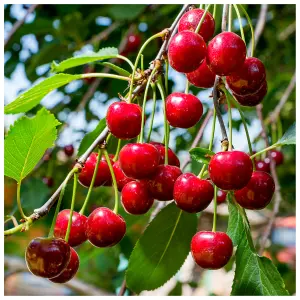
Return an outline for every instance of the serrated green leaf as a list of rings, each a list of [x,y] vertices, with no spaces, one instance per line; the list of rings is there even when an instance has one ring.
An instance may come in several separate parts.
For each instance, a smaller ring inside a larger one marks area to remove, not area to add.
[[[161,210],[148,226],[145,231],[136,244],[134,249],[130,257],[128,267],[126,274],[126,281],[128,288],[137,293],[139,293],[144,290],[152,290],[158,288],[174,276],[183,264],[190,250],[190,243],[193,236],[196,232],[197,226],[197,219],[196,215],[187,213],[179,209],[173,202]]]
[[[106,126],[106,120],[105,118],[100,120],[96,128],[92,131],[86,134],[82,140],[79,147],[77,155],[80,156],[85,152],[94,141],[99,134],[103,131]]]
[[[56,127],[61,124],[52,114],[44,108],[40,109],[37,114],[37,115],[32,118],[25,116],[16,121],[10,128],[4,142],[4,149],[5,153],[4,160],[4,175],[14,179],[19,182],[28,175],[43,156],[47,148],[53,146],[57,136],[57,131]]]
[[[58,73],[58,72],[62,72],[67,69],[82,65],[93,62],[105,59],[115,58],[118,54],[118,49],[113,47],[106,47],[108,48],[103,48],[101,49],[97,52],[89,52],[85,54],[67,59],[57,64],[57,63],[53,61],[51,67],[51,72]]]
[[[280,274],[277,269],[268,258],[259,256],[255,251],[251,235],[249,223],[244,209],[241,208],[234,200],[232,196],[228,193],[229,213],[229,220],[227,233],[231,238],[235,246],[237,246],[236,257],[236,269],[232,288],[231,295],[256,295],[254,296],[288,295],[288,294]]]
[[[206,164],[209,164],[210,161],[212,156],[215,154],[214,152],[204,148],[202,148],[196,147],[198,148],[194,148],[190,150],[189,149],[190,156],[191,154],[192,159],[197,160],[195,161],[199,162]]]
[[[100,64],[109,68],[113,70],[120,75],[123,76],[129,77],[132,74],[130,73],[126,70],[116,65],[109,62],[104,62],[100,63]]]
[[[108,11],[111,16],[116,20],[132,20],[136,18],[139,14],[141,14],[146,7],[148,5],[139,5],[135,4],[131,5],[127,4],[122,4],[124,5],[119,4],[119,5],[111,5]]]
[[[293,123],[279,140],[276,144],[277,145],[281,146],[291,144],[296,144],[296,123]]]
[[[53,76],[42,81],[31,88],[17,97],[14,101],[9,104],[5,106],[4,111],[5,114],[13,114],[20,113],[28,111],[40,103],[40,102],[47,94],[56,89],[64,85],[65,85],[74,80],[80,79],[83,76],[81,75],[57,74]]]

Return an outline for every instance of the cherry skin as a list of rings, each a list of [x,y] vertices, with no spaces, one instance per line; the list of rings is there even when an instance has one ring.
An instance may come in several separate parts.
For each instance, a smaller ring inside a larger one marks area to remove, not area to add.
[[[73,145],[66,145],[64,148],[64,152],[67,156],[71,157],[72,156],[74,152],[74,148]]]
[[[177,167],[176,166],[164,165],[159,165],[156,171],[148,181],[148,188],[152,196],[156,199],[161,201],[165,201],[172,200],[173,198],[173,194],[174,186],[175,182],[180,175],[182,174],[181,170]]]
[[[226,77],[226,81],[230,89],[235,93],[240,95],[251,94],[255,93],[260,88],[266,77],[266,73],[264,65],[260,60],[254,57],[249,57],[245,59],[243,66],[240,69],[229,76]]]
[[[210,69],[216,74],[221,76],[225,76],[229,75],[237,70],[242,67],[246,57],[246,48],[245,44],[241,38],[236,34],[232,32],[222,32],[213,38],[208,45],[207,50],[207,63]]]
[[[266,162],[263,160],[259,160],[255,162],[256,169],[257,171],[261,171],[265,172],[270,173],[270,164]]]
[[[282,152],[278,150],[274,150],[270,151],[272,159],[275,161],[276,166],[283,164],[284,160],[284,156]]]
[[[193,9],[185,13],[181,18],[179,22],[178,31],[179,32],[186,30],[193,31],[193,33],[196,29],[205,11],[205,10],[201,9],[197,8],[199,9]],[[207,41],[213,36],[215,29],[215,22],[213,17],[208,11],[201,26],[199,31],[198,32],[203,38],[205,42],[209,42]]]
[[[203,107],[201,102],[198,98],[191,94],[187,94],[178,92],[171,93],[166,99],[166,113],[167,119],[170,125],[174,127],[185,128],[189,128],[194,126],[200,119],[203,113]]]
[[[107,113],[106,118],[107,125],[112,134],[116,137],[120,139],[130,139],[134,138],[138,136],[141,130],[142,115],[142,111],[139,105],[135,104],[132,104],[124,102],[117,102],[111,104],[108,109]]]
[[[227,192],[226,192],[222,190],[218,190],[217,195],[217,204],[220,204],[226,202]]]
[[[178,177],[174,185],[174,189],[173,194],[176,205],[181,209],[187,212],[192,213],[196,213],[201,211],[205,209],[211,202],[213,198],[214,194],[214,189],[212,185],[208,180],[204,180],[199,178],[191,173],[185,173]]]
[[[197,264],[201,267],[205,269],[219,269],[225,266],[231,258],[233,250],[233,245],[232,241],[228,235],[223,232],[219,232],[203,231],[195,234],[191,242],[191,252],[194,259]]]
[[[146,178],[152,175],[155,171],[159,164],[160,156],[158,151],[155,146],[147,143],[131,143],[133,144],[128,144],[123,147],[120,152],[119,157],[120,166],[126,176],[136,179],[141,179]]]
[[[83,186],[88,187],[90,186],[95,168],[97,160],[98,154],[96,153],[92,153],[88,158],[85,163],[79,175],[79,181]],[[96,177],[94,184],[94,188],[102,185],[107,186],[111,186],[112,182],[111,174],[107,163],[104,154],[101,158]],[[114,163],[112,159],[114,155],[109,155],[112,166]]]
[[[159,164],[164,164],[165,162],[165,145],[161,143],[157,142],[149,142],[154,146],[155,146],[158,151],[160,155],[160,159]],[[174,152],[173,153],[172,149],[168,148],[168,164],[174,166],[180,167],[180,162],[178,158]]]
[[[154,198],[150,194],[148,190],[147,184],[148,183],[144,180],[140,181],[132,181],[126,184],[123,189],[122,192],[122,204],[126,212],[130,213],[128,214],[139,215],[144,214],[149,211],[149,210],[152,206],[154,202]]]
[[[86,228],[87,217],[78,213],[74,211],[73,210],[71,229],[69,237],[68,244],[72,247],[78,246],[87,240],[86,234],[85,232]],[[68,209],[67,209],[60,211],[57,217],[54,229],[54,235],[56,238],[60,238],[64,239],[66,234],[69,220],[70,216],[70,210]]]
[[[99,207],[92,212],[89,216],[87,221],[86,232],[87,237],[91,244],[97,247],[111,247],[119,243],[124,236],[126,231],[126,224],[122,216],[118,215],[111,210],[105,207]]]
[[[250,180],[246,187],[245,187],[240,190],[235,191],[235,198],[239,205],[247,209],[256,210],[262,209],[266,207],[271,201],[275,190],[275,184],[273,179],[268,173],[260,171],[254,171]]]
[[[141,43],[141,39],[140,35],[136,34],[129,34],[127,37],[127,39],[125,47],[124,52],[128,53],[137,51],[139,48]]]
[[[249,155],[244,152],[235,150],[231,151],[219,152],[214,155],[210,161],[208,169],[210,177],[213,183],[219,188],[226,191],[229,190],[237,190],[242,188],[247,185],[250,180],[252,174],[253,168],[252,162]]]
[[[66,268],[69,263],[71,255],[71,249],[69,245],[63,239],[51,238],[36,238],[31,241],[27,247],[25,255],[26,263],[29,270],[32,274],[45,278],[52,278],[58,276]]]
[[[126,176],[122,170],[120,166],[120,162],[118,161],[116,161],[113,166],[113,169],[114,173],[117,183],[118,190],[121,192],[124,186],[128,183],[132,181],[134,181],[134,179]]]
[[[76,274],[78,270],[79,266],[79,257],[76,251],[72,248],[70,248],[71,250],[71,255],[69,263],[62,273],[56,277],[49,279],[51,281],[57,283],[63,283],[67,282],[73,278]]]
[[[190,73],[186,74],[188,81],[195,86],[201,88],[209,88],[213,87],[215,80],[215,78],[216,74],[211,71],[208,67],[205,59],[201,64],[198,69]]]
[[[200,65],[204,59],[206,55],[207,50],[206,45],[204,39],[200,35],[190,31],[185,30],[178,33],[173,37],[170,43],[168,50],[168,56],[170,64],[177,72],[186,73],[192,72],[196,70]]]
[[[42,179],[45,184],[50,188],[54,186],[54,179],[51,177],[50,177],[44,176],[46,177],[42,177],[44,178]]]

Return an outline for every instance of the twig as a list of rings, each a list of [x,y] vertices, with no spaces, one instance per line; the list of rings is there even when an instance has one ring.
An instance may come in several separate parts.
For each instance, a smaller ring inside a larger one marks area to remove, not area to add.
[[[283,30],[278,36],[278,40],[282,41],[286,40],[289,36],[289,35],[293,34],[296,30],[296,23],[295,21],[292,23]]]
[[[126,280],[124,279],[121,286],[120,290],[118,294],[118,296],[124,296],[124,295],[126,291]]]

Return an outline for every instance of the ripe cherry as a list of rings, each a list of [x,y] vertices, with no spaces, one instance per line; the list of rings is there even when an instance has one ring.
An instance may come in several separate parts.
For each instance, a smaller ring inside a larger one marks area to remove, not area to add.
[[[265,172],[270,173],[270,163],[268,163],[263,160],[259,160],[255,162],[256,169],[257,171],[261,171]]]
[[[98,154],[96,153],[92,153],[88,158],[85,163],[79,175],[79,181],[83,186],[88,187],[89,187],[92,180],[93,175],[97,160]],[[102,185],[106,186],[110,186],[112,183],[111,174],[107,163],[104,154],[101,158],[96,177],[94,184],[94,188]],[[112,166],[114,163],[112,159],[113,155],[109,154]]]
[[[62,273],[56,277],[49,279],[51,281],[57,283],[63,283],[67,282],[73,278],[76,274],[78,270],[79,266],[79,257],[76,251],[72,248],[70,248],[71,250],[71,255],[69,263]]]
[[[210,69],[216,74],[221,76],[225,76],[229,75],[237,70],[242,67],[246,57],[246,47],[244,41],[236,34],[232,32],[222,32],[213,38],[208,45],[207,52],[207,63]]]
[[[90,243],[97,247],[110,247],[116,245],[122,239],[125,234],[126,230],[126,224],[122,216],[118,215],[111,210],[107,208],[103,207],[99,207],[92,212],[89,216],[87,222],[86,230],[86,234]]]
[[[217,193],[217,204],[220,204],[226,202],[227,192],[224,191],[219,189]]]
[[[215,79],[216,74],[211,71],[208,67],[205,59],[201,64],[198,69],[190,73],[186,74],[188,81],[195,86],[201,88],[209,88],[213,87]]]
[[[181,169],[175,166],[165,165],[159,165],[155,172],[150,178],[148,181],[148,187],[151,194],[154,198],[158,200],[165,201],[172,200],[173,198],[173,191],[175,182],[177,178],[182,174]]]
[[[225,266],[231,258],[233,250],[233,244],[231,239],[226,233],[222,232],[217,232],[203,231],[195,234],[191,242],[191,252],[194,259],[197,264],[201,267],[205,269],[219,269]]]
[[[71,229],[69,237],[68,244],[73,247],[77,246],[81,244],[87,240],[86,233],[85,234],[86,227],[87,217],[78,213],[74,211],[73,210]],[[64,239],[66,234],[69,220],[70,216],[70,210],[68,209],[67,209],[60,211],[57,217],[54,229],[54,235],[56,238],[60,238]]]
[[[138,136],[141,130],[142,115],[142,111],[139,105],[123,102],[117,102],[111,104],[108,109],[107,113],[106,118],[107,125],[112,134],[116,137],[120,139],[130,139],[134,138]]]
[[[70,157],[72,156],[74,152],[74,148],[73,145],[67,145],[64,147],[64,151],[66,155]]]
[[[278,150],[272,150],[271,152],[271,156],[274,161],[275,161],[276,165],[277,166],[283,164],[284,158],[284,156],[282,152]]]
[[[198,98],[191,94],[187,94],[178,92],[176,92],[169,95],[166,99],[166,113],[167,119],[170,125],[174,127],[185,128],[189,128],[195,125],[200,119],[203,113],[203,107],[201,102]]]
[[[26,250],[25,257],[27,266],[30,272],[35,275],[46,278],[52,278],[58,276],[66,268],[69,263],[71,255],[71,249],[69,245],[63,239],[51,238],[34,238],[29,244]]]
[[[243,207],[247,209],[256,210],[265,208],[270,202],[273,196],[275,189],[275,184],[273,179],[268,173],[260,171],[254,171],[250,180],[246,187],[245,187],[240,190],[235,191],[235,197],[237,202]]]
[[[196,29],[205,11],[202,9],[197,8],[199,9],[193,9],[185,13],[181,18],[179,22],[178,31],[180,32],[186,30],[193,31],[193,33]],[[206,43],[213,35],[215,30],[215,22],[213,16],[208,12],[207,12],[203,22],[198,32],[203,38]]]
[[[50,188],[54,186],[54,179],[51,177],[50,177],[44,176],[46,177],[42,177],[44,178],[42,179],[45,184]]]
[[[254,57],[246,58],[242,67],[238,70],[230,75],[226,77],[226,81],[230,89],[235,93],[240,95],[251,94],[256,93],[260,88],[266,77],[266,73],[264,65],[260,60]]]
[[[113,166],[114,173],[117,183],[118,190],[121,192],[124,186],[128,183],[132,181],[134,181],[134,179],[126,176],[122,170],[120,166],[120,162],[118,161],[116,161]]]
[[[159,164],[160,156],[158,151],[155,146],[147,143],[133,143],[125,145],[120,151],[119,158],[120,166],[126,176],[136,179],[141,179],[146,178],[152,175],[155,171]]]
[[[209,205],[213,198],[214,194],[214,189],[212,185],[208,180],[204,180],[199,178],[191,173],[185,173],[178,177],[174,185],[174,189],[173,194],[176,205],[181,209],[190,213],[196,213],[201,211],[205,209]]]
[[[140,35],[136,34],[129,34],[127,37],[127,39],[124,51],[125,52],[129,53],[130,52],[134,52],[138,50],[140,46],[141,42],[141,38]]]
[[[132,181],[126,184],[123,189],[122,192],[122,201],[121,199],[124,209],[129,213],[135,215],[139,215],[144,214],[149,211],[149,210],[152,206],[154,202],[154,198],[150,194],[147,187],[147,183],[144,179],[140,181]]]
[[[154,146],[155,146],[158,151],[160,155],[160,159],[159,164],[164,164],[165,162],[165,145],[161,143],[157,142],[149,142]],[[173,153],[172,149],[168,148],[168,164],[171,165],[175,166],[180,167],[180,162],[178,158],[174,152]]]
[[[219,152],[214,155],[210,161],[208,169],[210,177],[214,184],[218,187],[223,190],[237,190],[245,187],[250,180],[252,174],[253,168],[252,162],[249,155],[244,152],[235,150],[231,151]]]
[[[200,35],[190,31],[185,30],[178,33],[173,37],[170,43],[168,50],[168,56],[170,64],[172,68],[179,72],[186,73],[192,72],[196,70],[200,65],[204,59],[207,51],[206,46],[204,39]]]

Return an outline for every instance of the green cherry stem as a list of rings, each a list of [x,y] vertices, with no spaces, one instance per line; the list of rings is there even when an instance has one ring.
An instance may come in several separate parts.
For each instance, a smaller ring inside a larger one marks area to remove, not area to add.
[[[134,66],[132,62],[126,57],[121,55],[117,55],[116,58],[118,58],[127,62],[130,66],[133,71],[134,67]]]
[[[276,143],[277,139],[277,134],[276,125],[275,123],[271,123],[271,138],[272,144]]]
[[[228,31],[231,32],[232,30],[232,4],[229,4],[229,8],[228,23]]]
[[[116,152],[114,157],[113,160],[115,163],[118,159],[119,154],[121,147],[121,139],[118,139],[118,142]]]
[[[240,13],[240,12],[237,5],[235,4],[233,4],[235,10],[238,17],[239,24],[241,36],[243,40],[245,43],[246,44],[245,38],[244,31],[242,23],[242,19]]]
[[[216,185],[214,187],[214,209],[213,224],[212,231],[215,232],[216,232],[217,216],[217,195],[218,189]]]
[[[203,9],[204,5],[205,4],[200,4],[199,7],[201,9]]]
[[[81,78],[91,78],[95,77],[100,78],[109,78],[122,80],[127,81],[131,81],[129,77],[117,75],[116,74],[102,73],[89,73],[85,74],[81,74]]]
[[[216,16],[216,9],[217,5],[215,4],[214,3],[213,12],[213,16],[214,20]]]
[[[141,70],[144,71],[144,56],[145,55],[141,54]]]
[[[228,97],[226,97],[227,101],[228,111],[228,115],[229,131],[229,143],[228,150],[231,151],[232,151],[232,135],[233,137],[232,130],[232,119],[231,104]]]
[[[169,62],[168,58],[165,58],[164,60],[165,68],[165,72],[164,76],[165,82],[165,87],[166,95],[168,95],[168,80],[169,66]]]
[[[189,82],[187,78],[186,80],[186,85],[185,90],[185,94],[188,94],[189,92]]]
[[[277,134],[279,140],[282,136],[283,134],[283,131],[281,119],[279,116],[277,122],[277,127],[278,131]],[[281,148],[280,146],[279,149]]]
[[[150,141],[153,125],[155,113],[156,107],[156,86],[155,84],[151,84],[151,85],[153,92],[153,103],[151,117],[149,130],[147,139],[147,143],[151,142]]]
[[[253,158],[262,154],[279,146],[281,145],[275,144],[272,145],[252,155],[250,158],[253,159]]]
[[[17,183],[17,202],[18,208],[22,218],[26,220],[27,220],[27,217],[24,212],[22,207],[21,200],[21,181]]]
[[[209,6],[208,4],[198,24],[196,28],[195,33],[198,33],[202,24],[204,21],[206,15],[211,5],[210,3]]]

